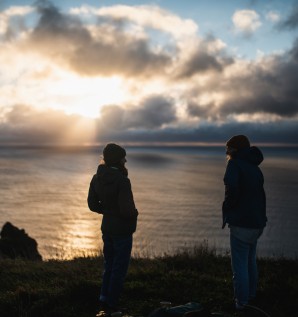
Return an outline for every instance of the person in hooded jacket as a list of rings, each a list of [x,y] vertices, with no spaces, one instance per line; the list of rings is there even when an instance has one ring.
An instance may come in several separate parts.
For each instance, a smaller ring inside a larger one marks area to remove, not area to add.
[[[257,242],[262,233],[267,221],[266,212],[266,198],[264,188],[264,178],[259,166],[263,160],[263,155],[259,148],[250,145],[249,139],[244,135],[235,135],[226,142],[226,152],[228,161],[224,178],[225,192],[225,196],[222,208],[223,222],[222,229],[228,223],[230,230],[230,238],[231,260],[233,275],[235,306],[236,310],[242,310],[256,295],[258,276],[256,257],[256,252]]]
[[[103,215],[101,226],[103,244],[104,268],[100,298],[100,311],[104,311],[108,314],[118,310],[119,300],[129,265],[131,254],[133,239],[133,234],[136,229],[138,212],[135,206],[131,185],[125,165],[126,161],[126,153],[125,149],[118,145],[113,143],[108,143],[103,150],[103,161],[98,167],[97,172],[93,177],[90,184],[88,196],[88,205],[90,210]]]

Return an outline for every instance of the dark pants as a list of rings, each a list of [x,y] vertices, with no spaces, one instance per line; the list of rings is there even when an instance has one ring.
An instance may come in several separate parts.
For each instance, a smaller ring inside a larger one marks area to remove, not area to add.
[[[102,285],[100,299],[105,302],[112,307],[116,307],[118,304],[120,296],[123,286],[124,282],[127,272],[130,260],[133,240],[132,235],[122,236],[114,236],[103,234],[102,238],[104,243],[103,251],[104,257],[104,269]]]

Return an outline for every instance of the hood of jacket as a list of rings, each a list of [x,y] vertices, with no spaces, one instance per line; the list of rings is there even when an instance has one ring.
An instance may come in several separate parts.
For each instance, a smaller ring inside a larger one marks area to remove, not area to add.
[[[263,162],[264,158],[262,153],[260,149],[259,148],[255,146],[251,146],[251,147],[240,150],[236,155],[236,158],[248,161],[253,164],[258,165],[259,165]]]
[[[108,167],[105,165],[99,165],[97,171],[96,175],[97,173],[98,180],[104,184],[110,184],[115,182],[118,178],[122,176],[122,174],[118,169],[110,167]]]

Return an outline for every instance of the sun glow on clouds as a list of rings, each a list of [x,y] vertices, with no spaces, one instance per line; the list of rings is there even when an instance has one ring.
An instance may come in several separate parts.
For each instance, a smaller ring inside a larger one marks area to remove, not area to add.
[[[56,109],[64,111],[67,114],[78,114],[85,117],[94,118],[99,117],[101,107],[105,105],[122,103],[127,98],[128,94],[126,87],[123,82],[123,78],[119,76],[103,77],[84,77],[60,68],[35,54],[21,53],[18,50],[8,49],[0,52],[0,61],[3,66],[0,76],[0,105],[27,104],[39,109]],[[34,59],[34,64],[31,63]]]
[[[245,114],[235,115],[231,116],[233,119],[238,121],[239,122],[246,122],[251,121],[261,123],[272,122],[277,121],[279,120],[279,116],[270,114],[258,113],[254,113],[256,114]]]
[[[298,41],[294,42],[291,48],[275,53],[259,53],[255,59],[248,59],[235,53],[229,42],[220,38],[213,32],[203,35],[203,23],[186,18],[156,5],[143,5],[135,6],[121,5],[94,7],[85,5],[64,11],[49,1],[38,1],[39,5],[35,7],[12,7],[0,13],[0,144],[2,135],[3,142],[39,142],[92,143],[110,139],[148,141],[176,139],[188,141],[197,140],[200,131],[211,139],[208,129],[214,133],[214,138],[218,137],[217,126],[225,124],[228,132],[232,124],[238,129],[253,122],[266,124],[266,131],[272,132],[271,125],[276,127],[279,121],[287,123],[298,116],[296,87],[298,62],[297,61]],[[266,16],[259,10],[246,9],[240,10],[235,7],[234,15],[228,17],[235,27],[225,31],[238,41],[254,41],[263,30],[280,22],[280,27],[296,29],[296,12],[286,19],[272,7]],[[256,47],[256,52],[261,52],[261,47]]]
[[[87,117],[91,117],[95,118],[99,116],[101,107],[105,105],[122,103],[126,97],[126,93],[123,87],[122,80],[120,77],[97,77],[93,78],[76,76],[72,74],[65,74],[64,77],[57,81],[52,83],[48,90],[49,94],[56,97],[56,102],[52,105],[56,108],[62,109],[68,114],[76,113]],[[62,102],[68,100],[67,104]]]

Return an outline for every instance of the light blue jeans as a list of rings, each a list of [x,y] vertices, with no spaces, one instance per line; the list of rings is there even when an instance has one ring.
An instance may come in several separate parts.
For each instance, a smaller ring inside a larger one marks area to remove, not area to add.
[[[249,229],[236,227],[232,227],[230,233],[231,260],[233,275],[234,295],[237,305],[246,305],[250,299],[255,298],[256,294],[258,278],[258,273],[256,259],[256,253],[257,241],[262,233],[263,229]]]
[[[100,300],[107,303],[109,306],[114,308],[117,307],[124,282],[128,269],[131,255],[132,245],[133,240],[132,235],[124,236],[113,236],[105,234],[102,236],[104,244],[103,250],[104,258],[104,269],[101,292],[100,296]]]

